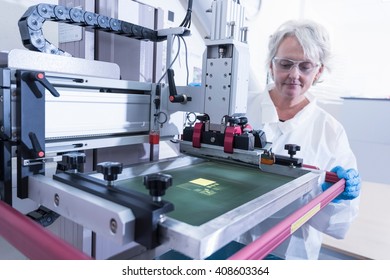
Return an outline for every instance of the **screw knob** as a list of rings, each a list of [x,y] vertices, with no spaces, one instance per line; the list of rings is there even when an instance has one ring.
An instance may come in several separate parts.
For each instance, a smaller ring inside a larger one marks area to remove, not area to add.
[[[123,169],[123,164],[119,162],[103,162],[98,164],[97,165],[97,171],[98,173],[102,173],[104,176],[104,180],[111,182],[116,180],[118,176],[118,174],[121,174]]]
[[[242,116],[238,118],[238,124],[242,126],[246,126],[244,125],[248,124],[248,118],[244,116]]]
[[[290,156],[290,158],[294,158],[292,157],[297,153],[295,152],[300,151],[300,146],[295,144],[286,144],[284,148],[284,149],[288,151],[288,153]]]
[[[143,181],[144,184],[149,191],[149,193],[152,197],[154,202],[155,201],[161,201],[161,197],[166,194],[165,193],[166,189],[170,187],[172,184],[172,176],[167,174],[159,173],[157,173],[153,174],[145,175]]]
[[[77,170],[80,165],[84,164],[86,160],[86,156],[84,153],[74,152],[72,153],[68,153],[63,155],[62,158],[62,162],[65,166],[67,170]]]

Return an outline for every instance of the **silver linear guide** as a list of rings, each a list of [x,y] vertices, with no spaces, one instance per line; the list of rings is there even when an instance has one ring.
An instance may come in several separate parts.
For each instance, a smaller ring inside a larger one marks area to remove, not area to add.
[[[210,35],[205,39],[206,49],[203,55],[203,61],[202,82],[201,86],[194,89],[193,87],[178,87],[178,94],[186,95],[187,98],[185,102],[168,103],[168,108],[170,112],[180,111],[191,112],[208,115],[210,125],[209,129],[223,133],[226,126],[225,119],[226,116],[245,115],[247,110],[247,99],[249,80],[249,50],[247,44],[247,27],[245,27],[245,12],[243,7],[235,1],[231,0],[218,0],[212,2],[212,6],[210,10],[213,19]],[[188,97],[192,100],[187,102]]]

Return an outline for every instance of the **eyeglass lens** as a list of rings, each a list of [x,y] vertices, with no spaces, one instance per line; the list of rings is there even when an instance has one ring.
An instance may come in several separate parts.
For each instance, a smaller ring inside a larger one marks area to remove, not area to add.
[[[311,72],[317,65],[312,62],[308,61],[295,61],[288,59],[286,59],[274,58],[273,61],[278,70],[283,71],[290,71],[293,67],[297,66],[300,72],[304,74],[307,74]]]

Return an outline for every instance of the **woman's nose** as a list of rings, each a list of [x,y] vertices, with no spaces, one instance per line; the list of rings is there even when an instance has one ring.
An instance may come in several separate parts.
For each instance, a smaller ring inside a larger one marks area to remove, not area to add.
[[[297,65],[294,65],[290,71],[289,72],[289,77],[292,78],[297,79],[299,77],[300,73],[299,69]]]

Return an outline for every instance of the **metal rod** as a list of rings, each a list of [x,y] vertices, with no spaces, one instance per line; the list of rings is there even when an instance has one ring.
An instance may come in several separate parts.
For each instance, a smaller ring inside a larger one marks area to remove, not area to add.
[[[91,258],[68,243],[43,228],[42,226],[28,218],[18,211],[2,201],[0,201],[0,235],[24,255],[29,259],[40,260],[91,260]]]
[[[345,187],[345,180],[341,179],[336,182],[332,186],[309,202],[309,203],[297,210],[289,216],[262,235],[257,239],[230,257],[229,260],[256,260],[263,259],[272,251],[292,234],[300,227],[341,193],[342,193]],[[327,172],[327,178],[335,179],[332,173]]]

